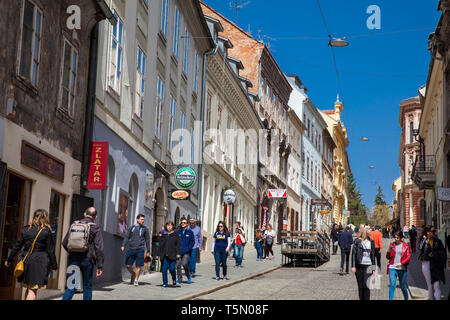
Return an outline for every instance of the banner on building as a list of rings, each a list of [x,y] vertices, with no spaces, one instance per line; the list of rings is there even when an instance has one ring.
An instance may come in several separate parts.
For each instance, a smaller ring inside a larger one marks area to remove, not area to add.
[[[106,189],[107,169],[108,147],[108,142],[92,142],[90,148],[91,146],[91,155],[87,185],[87,189]]]

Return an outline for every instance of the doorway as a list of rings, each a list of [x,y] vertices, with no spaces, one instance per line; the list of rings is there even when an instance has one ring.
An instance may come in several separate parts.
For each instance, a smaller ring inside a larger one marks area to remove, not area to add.
[[[1,256],[0,273],[0,299],[6,299],[10,300],[16,298],[20,298],[20,288],[15,293],[16,281],[13,275],[14,267],[17,261],[17,257],[8,269],[4,265],[10,251],[18,239],[20,235],[26,213],[29,208],[29,192],[29,188],[26,188],[27,181],[20,177],[9,172],[8,174],[5,198],[5,205],[2,224],[1,225],[3,229],[1,233],[0,252]]]

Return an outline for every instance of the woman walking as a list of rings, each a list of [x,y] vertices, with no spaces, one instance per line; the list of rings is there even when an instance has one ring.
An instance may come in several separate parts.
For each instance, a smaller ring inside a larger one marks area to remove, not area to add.
[[[159,245],[158,250],[158,257],[162,264],[162,270],[163,288],[167,288],[168,284],[168,279],[167,272],[169,269],[173,281],[173,285],[176,286],[176,271],[175,273],[176,262],[180,257],[180,250],[181,252],[180,244],[181,242],[178,233],[174,232],[175,226],[172,221],[168,221],[164,227],[166,233],[162,234]]]
[[[408,300],[407,279],[407,265],[409,264],[411,257],[411,253],[409,245],[403,240],[405,234],[399,231],[394,235],[395,242],[391,243],[386,254],[386,258],[389,260],[387,269],[387,273],[389,276],[390,285],[389,294],[389,300],[393,300],[396,286],[397,278],[399,278],[400,286],[405,300]]]
[[[268,224],[268,226],[267,230],[265,230],[264,236],[266,245],[265,250],[266,255],[265,259],[268,260],[272,259],[273,260],[275,259],[274,254],[272,248],[274,240],[274,239],[276,235],[275,231],[273,230],[271,224]],[[272,255],[272,258],[269,258],[269,251]]]
[[[227,263],[226,265],[229,250],[231,243],[230,235],[226,226],[223,221],[219,221],[217,226],[216,231],[213,237],[212,250],[212,254],[214,255],[215,263],[216,280],[220,280],[220,266],[222,266],[223,276],[223,280],[229,280],[227,277]]]
[[[257,261],[262,261],[262,243],[263,239],[262,235],[261,230],[257,229],[256,231],[255,242],[255,246],[257,253]]]
[[[246,240],[243,231],[239,226],[235,231],[234,246],[234,255],[236,262],[236,267],[243,267],[242,264],[244,250],[244,246],[246,242]]]
[[[360,300],[370,300],[370,289],[368,286],[368,280],[371,274],[372,276],[376,270],[375,263],[375,248],[374,241],[370,239],[367,228],[363,227],[364,228],[360,228],[360,233],[359,237],[354,242],[351,254],[351,259],[352,271],[355,275],[357,280],[359,296]],[[371,272],[367,272],[370,271],[369,266],[373,271]]]
[[[422,263],[422,271],[427,283],[428,291],[428,300],[441,300],[440,281],[442,281],[445,285],[445,275],[444,271],[446,262],[446,256],[444,247],[441,240],[436,237],[435,238],[436,228],[428,225],[423,228],[422,236],[418,246],[419,252],[419,259]]]
[[[18,282],[21,282],[23,287],[27,289],[25,294],[26,300],[36,300],[37,296],[37,290],[46,288],[50,271],[56,272],[57,268],[57,263],[55,253],[55,245],[53,241],[49,219],[49,215],[47,211],[43,209],[39,209],[34,212],[32,221],[28,225],[23,228],[19,239],[12,248],[5,263],[6,268],[10,266],[18,252],[22,249],[19,259],[22,260],[25,258],[24,265],[24,271],[18,278]]]

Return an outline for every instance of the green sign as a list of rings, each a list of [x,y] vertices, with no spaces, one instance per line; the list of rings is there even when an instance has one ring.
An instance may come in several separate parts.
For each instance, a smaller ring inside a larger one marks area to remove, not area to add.
[[[194,170],[188,167],[183,167],[178,170],[175,175],[175,181],[178,186],[182,188],[189,188],[193,186],[195,184],[196,180],[196,174]]]

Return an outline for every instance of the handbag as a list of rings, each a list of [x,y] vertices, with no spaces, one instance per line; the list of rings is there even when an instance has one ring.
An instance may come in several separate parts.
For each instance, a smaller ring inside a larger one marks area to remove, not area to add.
[[[14,277],[19,277],[23,274],[24,270],[24,263],[29,254],[31,254],[34,248],[35,243],[38,237],[42,230],[43,229],[40,229],[32,244],[31,248],[28,251],[24,258],[18,262],[14,270]]]

